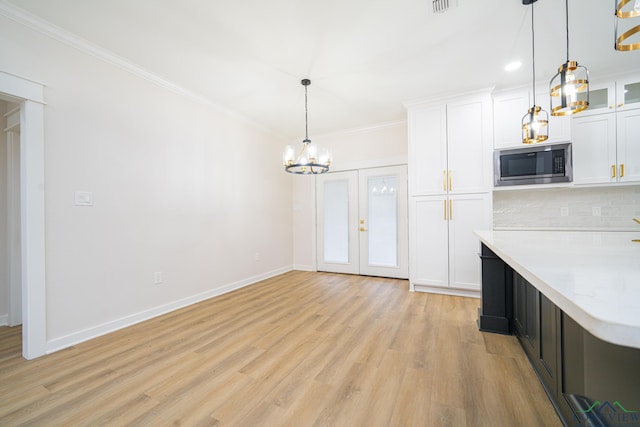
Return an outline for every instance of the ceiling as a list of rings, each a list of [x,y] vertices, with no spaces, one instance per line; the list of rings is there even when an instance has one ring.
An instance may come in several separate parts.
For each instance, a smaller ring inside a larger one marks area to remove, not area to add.
[[[300,82],[303,77],[313,80],[309,89],[309,135],[320,134],[404,119],[406,115],[402,102],[489,87],[506,87],[531,83],[531,6],[523,6],[521,0],[451,0],[456,6],[443,14],[433,14],[430,0],[160,0],[3,0],[110,51],[134,64],[219,105],[239,113],[288,138],[302,138],[304,134],[304,89]],[[569,0],[570,58],[589,68],[592,81],[613,72],[640,71],[640,51],[618,52],[613,49],[613,2],[600,0]],[[545,86],[566,58],[564,1],[540,0],[535,3],[537,79]],[[515,59],[521,60],[524,66],[515,72],[504,72],[505,64]]]

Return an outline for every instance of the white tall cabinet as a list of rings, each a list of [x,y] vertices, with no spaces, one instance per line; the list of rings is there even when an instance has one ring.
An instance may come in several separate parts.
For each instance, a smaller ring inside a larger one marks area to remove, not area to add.
[[[492,171],[492,113],[490,92],[482,92],[465,97],[442,100],[438,102],[418,102],[407,104],[409,131],[410,257],[410,283],[413,290],[465,295],[478,295],[480,288],[480,264],[478,256],[478,241],[472,231],[476,229],[488,229],[492,227],[491,185]]]

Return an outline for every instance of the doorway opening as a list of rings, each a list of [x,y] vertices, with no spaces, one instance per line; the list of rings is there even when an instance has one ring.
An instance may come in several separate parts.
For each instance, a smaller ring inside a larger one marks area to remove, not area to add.
[[[3,132],[0,136],[0,197],[0,216],[2,220],[0,226],[0,277],[0,326],[14,327],[22,324],[22,288],[21,259],[20,170],[20,104],[0,99],[0,111],[2,115]]]
[[[16,136],[19,156],[19,192],[19,216],[16,220],[19,224],[19,251],[20,267],[19,271],[22,333],[22,354],[25,359],[33,359],[47,353],[46,328],[45,256],[44,169],[44,86],[31,80],[0,71],[0,101],[19,104],[19,132]]]

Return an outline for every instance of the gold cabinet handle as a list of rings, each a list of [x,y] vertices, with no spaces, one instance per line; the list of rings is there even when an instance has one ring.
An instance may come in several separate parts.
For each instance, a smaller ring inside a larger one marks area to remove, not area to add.
[[[611,167],[612,173],[612,178],[616,178],[616,165],[612,165]]]
[[[450,170],[448,171],[449,179],[449,191],[452,191],[452,170]]]
[[[616,106],[619,108],[620,108],[624,106],[624,103],[621,103]]]
[[[615,105],[613,104],[608,107],[611,109],[615,108]]]
[[[443,218],[446,222],[447,218],[447,201],[445,200],[443,201],[444,207],[443,213],[444,212]]]
[[[633,218],[633,221],[639,224],[640,224],[640,220],[636,218]]]
[[[621,164],[620,167],[620,176],[621,178],[624,177],[625,170],[624,168],[624,164]]]
[[[360,232],[364,232],[368,231],[368,229],[364,227],[360,227],[359,230]]]
[[[449,220],[453,220],[452,204],[452,200],[450,198],[449,203]]]
[[[447,189],[447,175],[446,170],[443,170],[443,189],[446,193]]]

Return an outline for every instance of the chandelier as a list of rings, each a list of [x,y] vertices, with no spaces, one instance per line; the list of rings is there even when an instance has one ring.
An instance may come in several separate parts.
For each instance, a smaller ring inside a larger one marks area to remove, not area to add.
[[[523,144],[529,144],[542,142],[548,140],[548,116],[546,111],[536,104],[535,73],[535,44],[534,21],[534,4],[536,0],[523,0],[523,4],[531,4],[531,21],[532,43],[532,63],[533,85],[533,105],[523,117],[522,120]]]
[[[304,79],[300,82],[305,88],[305,137],[302,143],[302,147],[297,150],[291,145],[287,145],[283,154],[283,162],[286,172],[294,174],[320,174],[328,172],[332,159],[330,151],[327,149],[318,150],[318,148],[308,137],[308,102],[307,89],[311,82],[309,79]]]

